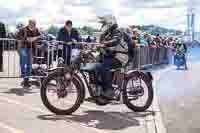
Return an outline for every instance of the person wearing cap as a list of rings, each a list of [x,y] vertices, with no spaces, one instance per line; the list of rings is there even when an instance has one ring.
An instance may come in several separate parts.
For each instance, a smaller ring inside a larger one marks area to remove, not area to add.
[[[57,35],[57,39],[58,41],[62,41],[67,43],[68,42],[73,42],[75,44],[76,42],[80,42],[81,40],[79,32],[74,28],[72,28],[73,24],[72,26],[72,22],[71,20],[67,20],[65,23],[64,27],[62,27],[59,31]],[[70,61],[71,55],[71,46],[68,46],[64,45],[63,50],[63,52],[62,51],[58,53],[63,53],[63,54],[64,55],[59,54],[59,57],[63,57],[64,61],[65,62],[63,63],[68,65],[72,62]]]

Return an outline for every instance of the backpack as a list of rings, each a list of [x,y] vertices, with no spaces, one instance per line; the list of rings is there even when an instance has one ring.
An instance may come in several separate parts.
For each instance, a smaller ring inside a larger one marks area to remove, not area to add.
[[[121,46],[124,50],[124,51],[128,52],[128,56],[131,57],[133,57],[134,52],[133,41],[130,35],[125,32],[122,32],[122,43],[120,44]]]
[[[130,35],[124,31],[119,30],[115,31],[119,34],[120,34],[120,40],[119,44],[115,47],[114,46],[113,51],[115,51],[115,53],[123,53],[128,55],[130,57],[128,58],[133,57],[134,48],[133,45],[133,41]],[[106,34],[100,37],[100,42],[108,36],[110,35],[108,34]]]
[[[184,45],[180,45],[182,46],[177,46],[176,50],[176,54],[179,56],[184,56],[185,52],[186,54],[186,49]]]

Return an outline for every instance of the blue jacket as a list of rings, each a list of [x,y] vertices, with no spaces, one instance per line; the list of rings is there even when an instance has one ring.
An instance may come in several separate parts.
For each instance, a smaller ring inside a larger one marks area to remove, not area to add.
[[[76,29],[72,28],[70,36],[69,34],[65,28],[64,27],[60,29],[57,36],[57,40],[60,41],[69,42],[73,40],[71,39],[74,39],[79,42],[80,41],[80,37],[78,31]]]

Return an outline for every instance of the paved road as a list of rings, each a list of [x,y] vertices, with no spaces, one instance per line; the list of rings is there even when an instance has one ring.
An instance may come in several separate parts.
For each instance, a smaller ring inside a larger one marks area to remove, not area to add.
[[[81,132],[84,133],[144,133],[165,133],[165,129],[162,125],[161,113],[160,112],[157,101],[159,101],[164,122],[167,129],[168,133],[199,133],[200,131],[199,125],[200,121],[199,114],[200,110],[199,106],[200,102],[199,98],[200,94],[199,85],[200,87],[199,70],[200,66],[199,59],[200,61],[199,49],[195,49],[188,57],[190,63],[188,71],[177,71],[172,67],[157,72],[153,75],[157,81],[155,83],[156,92],[159,100],[155,97],[153,105],[147,112],[141,113],[135,113],[129,110],[123,105],[115,104],[117,105],[110,105],[103,107],[99,107],[92,103],[84,102],[80,109],[71,116],[56,116],[49,112],[42,104],[39,94],[39,88],[33,88],[27,91],[22,91],[22,89],[19,85],[20,83],[20,79],[0,79],[0,104],[1,108],[0,117],[0,133],[53,133],[57,132],[64,133],[64,132],[77,133]],[[10,63],[17,66],[17,60],[13,61],[10,58]],[[16,68],[18,74],[20,68]],[[152,113],[153,110],[156,113]],[[4,67],[7,71],[6,67]]]
[[[12,79],[0,79],[0,104],[1,108],[0,117],[0,129],[1,133],[8,133],[6,132],[15,133],[51,133],[60,132],[60,133],[68,131],[72,133],[77,133],[81,131],[83,133],[133,133],[131,132],[140,133],[150,133],[155,132],[154,121],[152,116],[152,112],[134,113],[126,108],[124,105],[110,105],[103,107],[99,107],[94,104],[86,102],[83,105],[78,111],[71,116],[56,116],[51,113],[42,105],[39,94],[39,89],[33,87],[32,90],[26,91],[23,92],[21,87],[19,86],[20,80]]]
[[[62,133],[66,132],[75,133],[118,133],[156,133],[156,129],[157,130],[164,133],[164,128],[162,124],[162,120],[160,116],[160,111],[158,106],[156,96],[154,102],[147,112],[139,113],[135,113],[124,106],[126,105],[119,104],[109,105],[102,107],[97,106],[93,103],[85,102],[80,108],[80,109],[70,116],[55,116],[44,107],[41,101],[38,88],[34,87],[29,90],[24,91],[20,86],[21,79],[14,79],[2,78],[0,81],[0,105],[1,109],[0,114],[0,133],[53,133],[57,132]],[[19,66],[19,58],[16,52],[14,53],[4,53],[4,73],[0,73],[0,76],[6,76],[8,72],[8,63],[10,63],[9,72],[11,78],[14,75],[19,75],[19,68],[16,67]],[[8,62],[8,59],[8,54],[12,54],[11,55]],[[157,77],[156,72],[153,76]],[[15,69],[11,68],[15,67]]]
[[[157,93],[159,97],[160,104],[164,120],[165,125],[167,129],[168,133],[199,133],[200,131],[199,122],[200,124],[200,119],[199,115],[200,109],[200,77],[199,79],[200,71],[200,55],[198,51],[200,50],[200,49],[194,49],[189,55],[189,63],[190,61],[189,70],[187,71],[178,71],[174,69],[171,70],[165,73],[160,79],[157,83],[156,87],[157,89]]]
[[[135,113],[128,109],[123,105],[115,104],[117,105],[110,105],[103,107],[99,107],[92,103],[84,102],[80,109],[71,116],[56,116],[49,112],[43,105],[40,99],[38,87],[27,91],[22,91],[22,89],[19,85],[21,81],[18,79],[4,79],[6,78],[0,80],[0,104],[1,108],[0,117],[0,133],[49,133],[70,131],[72,133],[76,133],[80,132],[87,133],[133,133],[131,132],[140,133],[165,133],[164,128],[162,125],[162,120],[156,97],[155,97],[153,106],[146,112],[142,113]],[[160,81],[156,81],[155,86],[163,116],[165,125],[169,133],[199,133],[200,130],[198,124],[200,122],[200,118],[197,117],[199,113],[199,98],[200,92],[198,88],[199,84],[198,76],[200,73],[199,69],[200,65],[198,62],[199,57],[198,50],[193,50],[194,54],[190,54],[188,59],[193,63],[189,65],[189,71],[176,71],[173,67],[166,70],[159,71],[154,74],[155,79]],[[15,63],[10,58],[10,63]],[[19,68],[16,68],[18,74]],[[156,113],[152,113],[153,110]]]

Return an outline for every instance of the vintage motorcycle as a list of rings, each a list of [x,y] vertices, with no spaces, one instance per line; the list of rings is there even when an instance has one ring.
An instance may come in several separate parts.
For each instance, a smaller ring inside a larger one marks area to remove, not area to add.
[[[142,112],[148,109],[152,103],[154,94],[152,84],[153,78],[150,72],[144,72],[136,70],[125,71],[126,67],[114,69],[110,70],[112,73],[112,87],[114,88],[115,94],[112,100],[105,98],[102,94],[102,87],[97,82],[97,75],[95,70],[98,65],[102,65],[100,59],[101,52],[98,51],[103,51],[104,47],[102,44],[87,45],[86,44],[81,46],[80,50],[77,55],[72,61],[71,65],[66,66],[62,64],[55,70],[48,75],[44,80],[42,84],[41,91],[41,98],[44,105],[52,112],[58,115],[69,115],[76,111],[85,100],[96,103],[96,104],[101,106],[106,105],[115,101],[120,101],[133,111],[138,112]],[[84,99],[89,92],[90,98]],[[139,101],[146,95],[144,102]],[[131,61],[129,60],[126,65]],[[126,52],[122,54],[127,54]]]

